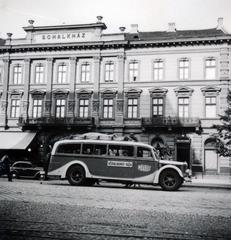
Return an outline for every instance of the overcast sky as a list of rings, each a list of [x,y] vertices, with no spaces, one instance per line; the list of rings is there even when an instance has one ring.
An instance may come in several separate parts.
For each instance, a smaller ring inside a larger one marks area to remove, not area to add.
[[[0,37],[5,38],[7,32],[12,32],[14,38],[24,37],[26,35],[21,27],[28,26],[28,20],[31,19],[35,20],[34,26],[69,24],[77,24],[92,23],[96,22],[96,16],[100,15],[103,16],[103,21],[107,26],[106,32],[118,32],[119,26],[126,26],[126,31],[130,31],[130,24],[137,23],[140,31],[151,31],[166,30],[169,22],[176,22],[176,28],[180,30],[187,29],[197,29],[212,28],[217,26],[217,17],[224,17],[224,25],[226,30],[231,34],[231,0],[0,0]]]

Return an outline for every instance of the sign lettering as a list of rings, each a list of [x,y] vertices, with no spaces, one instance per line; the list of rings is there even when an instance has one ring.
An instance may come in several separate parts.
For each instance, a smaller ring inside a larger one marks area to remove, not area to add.
[[[108,161],[107,164],[107,166],[112,167],[126,167],[130,168],[133,167],[133,163],[132,162],[128,162],[114,161]]]

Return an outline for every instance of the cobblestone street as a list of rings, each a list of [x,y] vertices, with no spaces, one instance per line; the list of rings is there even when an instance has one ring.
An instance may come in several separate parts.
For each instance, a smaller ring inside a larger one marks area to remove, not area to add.
[[[121,239],[231,239],[231,232],[230,228],[231,222],[231,205],[230,190],[224,189],[197,188],[183,187],[179,191],[173,192],[164,192],[159,187],[143,186],[140,188],[125,188],[120,184],[111,184],[101,183],[100,186],[88,187],[72,187],[65,181],[45,181],[41,185],[39,181],[23,180],[16,180],[12,183],[5,180],[7,179],[0,179],[0,223],[1,221],[0,233],[1,239]]]

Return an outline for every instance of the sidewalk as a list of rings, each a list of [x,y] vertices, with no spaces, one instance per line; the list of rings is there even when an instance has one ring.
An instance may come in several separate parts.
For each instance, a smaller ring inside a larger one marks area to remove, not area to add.
[[[185,181],[184,186],[190,187],[198,187],[215,188],[220,188],[231,189],[231,176],[210,176],[198,175],[193,177],[192,178],[192,182],[186,182]]]

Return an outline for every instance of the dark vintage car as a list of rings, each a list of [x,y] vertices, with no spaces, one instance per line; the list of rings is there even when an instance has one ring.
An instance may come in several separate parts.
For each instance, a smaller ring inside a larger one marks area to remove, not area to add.
[[[13,177],[16,178],[27,178],[40,179],[40,171],[44,170],[42,168],[33,166],[31,162],[27,161],[18,161],[13,164],[10,169]]]

